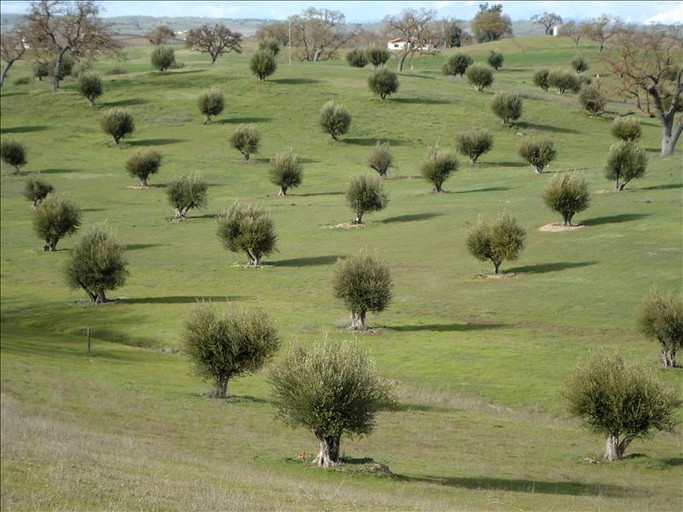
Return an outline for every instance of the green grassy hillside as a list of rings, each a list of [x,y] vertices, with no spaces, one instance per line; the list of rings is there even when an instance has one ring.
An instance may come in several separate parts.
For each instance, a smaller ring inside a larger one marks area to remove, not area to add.
[[[43,82],[15,85],[15,78],[30,74],[25,63],[17,63],[1,93],[1,137],[20,140],[28,146],[28,163],[20,177],[3,164],[0,193],[2,353],[2,510],[310,510],[388,509],[395,510],[680,510],[681,433],[661,434],[632,444],[634,456],[617,464],[587,464],[586,458],[600,460],[603,441],[567,417],[559,392],[578,362],[604,346],[628,359],[658,368],[658,345],[638,333],[634,311],[648,290],[681,291],[682,145],[671,158],[659,157],[660,129],[655,119],[640,118],[649,164],[647,174],[618,194],[602,175],[614,116],[632,107],[611,101],[608,115],[593,119],[581,111],[575,94],[559,95],[533,87],[531,76],[538,67],[567,67],[577,51],[567,39],[531,37],[466,48],[482,63],[493,47],[506,57],[492,88],[478,94],[463,80],[440,75],[446,55],[416,57],[400,75],[400,91],[383,102],[370,94],[366,81],[371,69],[351,69],[344,61],[290,64],[285,50],[275,74],[262,84],[248,72],[250,45],[242,55],[224,55],[212,67],[207,56],[176,49],[183,68],[162,74],[151,70],[148,47],[130,48],[126,63],[99,62],[105,92],[93,109],[68,79],[56,94]],[[314,435],[275,424],[263,374],[231,382],[232,400],[221,402],[200,398],[209,386],[191,376],[178,334],[190,306],[202,298],[221,304],[260,305],[275,318],[286,345],[358,337],[385,376],[395,381],[401,410],[380,415],[377,431],[366,439],[341,441],[348,461],[341,472],[316,470],[295,460],[297,452],[317,450]],[[91,306],[82,292],[69,292],[60,271],[79,235],[60,240],[57,253],[45,253],[31,226],[31,205],[21,194],[28,173],[38,173],[83,208],[83,228],[106,222],[126,245],[130,276],[107,304]],[[373,334],[357,335],[345,331],[349,315],[331,294],[334,261],[367,247],[391,265],[395,299],[384,313],[367,317]],[[267,208],[279,234],[279,251],[259,269],[243,269],[246,256],[225,252],[216,235],[215,217],[237,200]],[[527,228],[527,247],[518,261],[503,263],[504,279],[489,279],[492,268],[468,255],[464,240],[470,225],[506,211]],[[362,228],[338,228],[353,217],[343,198],[346,183],[358,173],[371,173],[366,160],[376,141],[389,142],[397,162],[384,183],[391,200],[384,211],[367,215]],[[430,144],[453,148],[456,132],[484,126],[494,133],[494,148],[471,167],[463,157],[460,170],[445,183],[446,194],[433,195],[418,170]],[[590,183],[593,205],[574,219],[585,228],[556,234],[538,229],[561,219],[545,207],[540,196],[552,173],[578,169]],[[174,176],[200,171],[210,183],[208,207],[175,224],[164,187]],[[304,159],[304,183],[282,199],[268,179],[268,159],[289,146]],[[552,138],[559,155],[546,172],[537,176],[516,153],[523,136]],[[165,155],[160,172],[143,191],[124,169],[125,160],[139,148],[156,148]],[[334,143],[317,128],[318,111],[330,99],[344,104],[354,116],[350,132]],[[99,129],[99,119],[112,106],[129,106],[135,118],[136,131],[119,148]],[[515,91],[524,95],[524,116],[514,127],[501,126],[489,107],[497,91]],[[255,123],[262,134],[262,150],[247,164],[228,144],[229,135],[242,123]],[[223,90],[228,108],[210,125],[204,125],[195,101],[211,85]],[[388,464],[395,476],[385,477],[355,472],[368,459]],[[578,49],[592,63],[590,73],[604,73],[592,46]],[[664,380],[681,389],[681,372],[659,372]],[[85,351],[85,329],[94,333],[94,352]],[[115,65],[124,66],[126,74],[104,75]]]

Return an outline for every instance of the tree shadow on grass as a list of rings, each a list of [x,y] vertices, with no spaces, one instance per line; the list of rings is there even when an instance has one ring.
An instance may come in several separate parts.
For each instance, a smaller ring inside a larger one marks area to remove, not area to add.
[[[317,84],[321,82],[321,80],[308,78],[282,78],[278,79],[268,80],[273,83],[292,85]]]
[[[415,221],[428,220],[443,215],[439,213],[421,213],[419,214],[409,214],[397,216],[392,217],[384,219],[378,222],[385,223],[390,223],[411,222]]]
[[[148,146],[167,145],[184,142],[188,139],[164,138],[159,138],[157,139],[149,139],[137,140],[126,142],[132,146]]]
[[[670,184],[666,184],[647,187],[644,187],[640,189],[642,190],[665,190],[678,189],[683,188],[683,183],[674,183]]]
[[[579,268],[596,264],[598,261],[587,261],[583,262],[557,262],[522,266],[508,269],[508,273],[528,273],[539,274],[570,269],[575,268]]]
[[[586,220],[581,223],[586,226],[594,226],[608,224],[627,222],[638,220],[649,216],[649,214],[635,213],[626,213],[624,214],[614,215],[608,216],[598,217],[591,219]]]
[[[35,125],[33,126],[22,126],[6,128],[7,127],[0,128],[0,133],[3,134],[26,133],[30,133],[40,131],[47,130],[51,127],[39,125]]]
[[[393,103],[406,104],[413,104],[436,105],[448,105],[454,102],[446,100],[441,99],[425,98],[395,98],[388,100]],[[422,78],[427,78],[426,76]]]
[[[148,297],[138,297],[117,299],[118,302],[125,304],[192,304],[204,301],[213,302],[227,302],[239,299],[242,297],[212,296],[201,296],[187,295],[185,296],[170,296]]]
[[[391,139],[379,137],[374,138],[345,138],[344,142],[351,144],[362,146],[374,146],[378,143],[389,143],[390,146],[400,146],[404,145],[405,141],[401,139]]]
[[[130,244],[126,246],[126,250],[138,250],[150,248],[154,247],[158,247],[162,244],[146,244],[142,243],[144,244]]]
[[[424,477],[412,477],[400,475],[394,475],[398,479],[409,482],[422,482],[469,489],[481,490],[522,492],[560,495],[579,496],[589,495],[596,496],[602,496],[621,497],[637,495],[637,496],[650,495],[647,491],[632,486],[624,487],[611,484],[573,482],[569,481],[544,481],[521,479],[511,479],[487,477],[445,477],[428,475]]]
[[[213,121],[212,124],[244,124],[263,123],[268,122],[272,120],[272,118],[266,117],[233,117],[235,118],[230,118]]]
[[[74,173],[79,171],[76,169],[53,168],[49,169],[45,169],[40,171],[40,174],[53,174],[70,173]]]
[[[97,105],[98,107],[103,108],[122,107],[148,104],[150,101],[138,98],[129,98],[115,101],[107,102],[99,102]]]
[[[516,161],[512,162],[508,161],[500,161],[496,162],[491,162],[481,163],[480,166],[493,167],[520,167],[518,168],[525,167],[531,167],[528,163],[520,161]]]
[[[334,191],[336,192],[321,192],[315,193],[297,194],[298,197],[306,197],[325,196],[330,196],[343,195],[344,193],[345,192],[340,192]]]
[[[456,193],[468,193],[487,192],[506,191],[511,189],[508,187],[488,187],[486,188],[470,190],[456,191]]]
[[[524,122],[515,122],[516,127],[523,129],[530,129],[550,132],[557,133],[566,133],[577,134],[581,132],[573,129],[549,125],[532,123]]]
[[[326,255],[324,256],[319,256],[298,258],[276,261],[272,263],[274,266],[289,267],[303,267],[321,265],[328,265],[336,263],[341,256],[333,255]]]
[[[511,327],[507,324],[496,324],[492,323],[486,324],[485,323],[479,324],[465,323],[467,324],[456,324],[434,324],[414,325],[392,326],[387,330],[402,332],[415,332],[424,331],[447,332],[459,332],[478,331],[502,328]]]

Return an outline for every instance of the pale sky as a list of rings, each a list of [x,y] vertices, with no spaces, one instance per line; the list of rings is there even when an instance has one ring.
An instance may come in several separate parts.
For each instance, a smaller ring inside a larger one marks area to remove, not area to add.
[[[436,10],[439,17],[451,17],[467,21],[473,18],[483,0],[470,1],[255,1],[102,1],[98,2],[102,9],[100,14],[104,17],[131,15],[150,16],[190,16],[214,18],[247,18],[284,20],[290,15],[298,14],[308,7],[322,8],[341,11],[349,23],[380,21],[385,16],[398,14],[404,9],[410,8],[417,9],[423,8]],[[533,15],[548,12],[556,13],[566,19],[580,20],[597,17],[604,14],[620,18],[628,23],[646,23],[683,24],[683,0],[675,1],[492,1],[488,4],[503,4],[503,12],[514,21],[528,21]],[[19,0],[0,1],[0,14],[27,12],[30,2]]]

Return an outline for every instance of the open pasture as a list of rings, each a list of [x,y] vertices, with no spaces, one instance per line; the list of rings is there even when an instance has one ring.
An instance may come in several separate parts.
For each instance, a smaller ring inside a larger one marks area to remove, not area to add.
[[[533,86],[531,77],[537,67],[568,67],[577,51],[568,39],[529,37],[464,48],[482,63],[492,47],[506,57],[492,87],[478,94],[465,81],[440,74],[446,55],[417,58],[399,75],[400,91],[381,103],[367,88],[368,69],[350,68],[345,61],[288,64],[286,48],[280,55],[278,70],[263,84],[248,72],[251,45],[240,55],[224,55],[211,67],[208,56],[176,49],[176,58],[186,66],[163,74],[150,70],[150,47],[128,48],[126,63],[98,62],[105,92],[93,109],[76,93],[73,79],[52,94],[47,83],[13,85],[14,78],[31,73],[23,61],[16,65],[2,90],[1,133],[28,145],[28,163],[19,177],[3,164],[0,196],[2,327],[2,510],[511,510],[681,510],[681,432],[635,441],[629,451],[638,455],[616,464],[587,464],[585,458],[599,460],[604,442],[567,417],[559,392],[578,362],[603,347],[657,368],[658,346],[638,333],[634,310],[650,289],[681,291],[682,143],[671,158],[659,157],[660,129],[655,119],[639,117],[649,161],[647,174],[618,194],[603,176],[612,119],[633,107],[612,101],[605,116],[593,118],[581,111],[575,94],[556,95]],[[263,374],[230,382],[231,401],[201,399],[208,386],[192,376],[178,341],[182,321],[191,305],[200,300],[262,306],[277,321],[284,344],[308,344],[323,338],[360,340],[385,376],[395,381],[401,407],[380,415],[376,432],[364,439],[341,441],[348,462],[342,472],[311,469],[296,460],[296,453],[316,451],[315,436],[274,423]],[[83,209],[83,229],[106,222],[127,246],[130,275],[124,286],[108,294],[112,302],[92,307],[80,291],[69,292],[60,272],[79,234],[60,240],[57,253],[45,253],[31,226],[31,205],[21,194],[28,173],[39,173]],[[382,315],[367,315],[372,334],[356,335],[345,330],[349,315],[332,295],[331,278],[335,261],[366,247],[390,264],[394,278],[394,300]],[[267,208],[279,234],[278,252],[257,269],[245,269],[246,256],[225,252],[216,236],[215,216],[237,200]],[[480,216],[489,220],[506,210],[528,230],[526,248],[518,261],[503,263],[504,279],[487,279],[493,268],[466,253],[465,234]],[[397,163],[384,183],[391,197],[387,209],[366,215],[363,228],[336,228],[352,218],[344,196],[345,184],[358,173],[373,173],[365,161],[376,141],[389,142]],[[446,193],[435,196],[418,171],[429,145],[455,148],[454,135],[475,126],[492,130],[495,146],[472,167],[461,157],[461,168],[444,185]],[[585,228],[559,234],[538,229],[561,218],[544,206],[540,196],[552,173],[579,169],[591,185],[592,205],[573,220]],[[191,211],[188,222],[172,222],[164,185],[175,176],[200,171],[210,183],[208,208]],[[268,179],[268,159],[290,146],[304,161],[304,183],[281,198]],[[155,147],[165,158],[147,190],[136,189],[123,164],[136,149]],[[523,136],[552,138],[559,155],[544,174],[536,175],[516,153]],[[320,107],[330,99],[345,105],[353,116],[350,132],[334,143],[316,126]],[[136,130],[118,148],[99,128],[99,118],[114,105],[132,109]],[[517,91],[524,96],[524,114],[514,127],[501,126],[488,105],[496,91]],[[230,135],[242,123],[256,124],[262,136],[261,150],[247,164],[227,142]],[[204,125],[195,101],[211,85],[224,91],[227,108],[211,125]],[[367,459],[388,464],[394,477],[354,473]],[[580,45],[579,51],[607,81],[594,47]],[[664,380],[681,389],[680,371],[659,372]],[[93,352],[86,353],[85,330],[93,332]],[[104,75],[117,64],[126,68],[127,74]]]

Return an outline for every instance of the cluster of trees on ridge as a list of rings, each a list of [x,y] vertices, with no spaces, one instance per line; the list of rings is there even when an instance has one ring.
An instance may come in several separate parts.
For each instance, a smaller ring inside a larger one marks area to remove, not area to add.
[[[375,412],[392,406],[395,400],[387,383],[377,376],[370,361],[356,346],[323,343],[308,351],[297,348],[269,373],[276,412],[285,422],[312,430],[320,442],[320,451],[314,462],[324,467],[338,463],[341,434],[365,435],[373,431]],[[651,376],[626,367],[619,359],[595,358],[568,383],[565,393],[572,413],[585,419],[592,428],[607,435],[606,459],[621,459],[630,441],[655,429],[670,429],[674,424],[674,410],[682,404],[677,395]],[[185,325],[184,342],[198,373],[216,383],[216,396],[226,396],[229,378],[261,368],[280,346],[277,333],[265,314],[245,312],[218,317],[205,305],[199,305]],[[93,302],[106,301],[105,292],[122,285],[128,272],[123,248],[108,229],[99,226],[82,236],[63,272],[70,287],[84,289]],[[334,293],[351,311],[353,328],[364,329],[366,312],[385,310],[391,298],[392,276],[386,264],[364,253],[339,261],[335,267]],[[276,237],[270,218],[250,206],[243,208],[237,204],[218,219],[218,234],[229,251],[245,251],[254,266],[275,247]],[[25,194],[35,206],[34,224],[45,240],[45,249],[52,252],[61,237],[76,231],[80,224],[80,212],[75,205],[54,195],[51,185],[34,178],[28,181]],[[663,365],[674,367],[683,336],[681,299],[653,294],[642,304],[641,330],[661,343]],[[514,259],[523,247],[525,232],[509,215],[503,215],[492,226],[482,223],[468,235],[467,246],[475,256],[493,262],[496,273],[502,261]],[[565,223],[571,223],[571,216],[589,204],[585,183],[573,175],[561,175],[550,183],[543,198],[549,205],[575,202],[571,209],[561,211]],[[459,167],[452,151],[430,148],[422,173],[432,182],[435,192],[441,192],[444,179]],[[185,180],[192,186],[169,184],[169,201],[188,190],[198,192],[191,200],[173,202],[180,217],[206,200],[206,189],[198,175]],[[135,153],[125,167],[145,185],[148,176],[157,172],[162,159],[160,153]],[[369,204],[384,207],[387,195],[376,194],[380,180],[354,180],[347,194],[350,203],[370,196]],[[343,133],[344,119],[351,120],[349,115],[332,103],[321,111],[321,126],[335,139]],[[103,127],[117,142],[133,130],[132,118],[111,116],[112,122],[103,122]],[[383,176],[392,163],[386,147],[378,145],[370,156],[371,167]],[[25,150],[3,147],[2,160],[25,163]],[[246,142],[238,136],[233,144],[246,158],[256,151],[247,135]],[[554,155],[552,146],[528,152],[543,170],[545,155]],[[297,157],[290,152],[281,157],[283,170],[297,169]],[[638,169],[643,158],[620,155],[612,160],[635,162]],[[502,111],[514,111],[501,121],[508,122],[514,114],[515,101],[512,97]],[[616,166],[617,188],[623,180],[623,167]],[[356,222],[362,222],[362,212],[355,208]],[[625,125],[623,133],[638,131]],[[262,234],[271,234],[264,243]],[[287,188],[280,184],[282,196]]]

